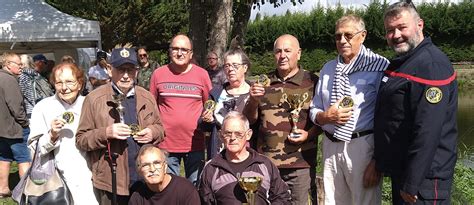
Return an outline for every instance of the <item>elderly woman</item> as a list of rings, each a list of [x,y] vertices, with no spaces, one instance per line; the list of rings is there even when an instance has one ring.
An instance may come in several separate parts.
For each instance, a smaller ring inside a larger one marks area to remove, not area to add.
[[[215,87],[211,90],[209,99],[215,101],[216,105],[214,111],[205,110],[201,117],[202,121],[201,126],[205,131],[211,131],[211,137],[208,144],[208,159],[210,159],[216,155],[222,148],[222,144],[219,139],[218,132],[221,128],[224,117],[231,111],[235,111],[242,112],[242,111],[249,96],[250,85],[245,80],[245,76],[248,69],[250,69],[250,62],[248,56],[240,49],[228,50],[224,55],[224,69],[226,76],[228,82],[219,87]]]
[[[76,205],[85,204],[83,205],[98,204],[93,192],[93,188],[91,180],[92,176],[87,164],[84,152],[79,151],[75,145],[75,136],[79,121],[84,97],[79,94],[83,86],[85,80],[83,71],[74,64],[62,63],[53,68],[51,79],[56,91],[55,95],[42,100],[34,107],[30,123],[30,138],[39,134],[43,134],[39,140],[39,151],[42,156],[50,152],[54,152],[56,165],[62,173],[71,192]],[[34,149],[34,143],[29,148]]]

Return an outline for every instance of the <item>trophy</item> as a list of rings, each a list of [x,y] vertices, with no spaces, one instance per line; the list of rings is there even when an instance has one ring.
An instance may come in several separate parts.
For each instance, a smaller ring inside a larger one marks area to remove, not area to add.
[[[257,83],[263,85],[265,87],[271,86],[270,85],[271,81],[269,77],[267,75],[263,74],[255,76],[253,76],[249,77],[248,80],[252,83]]]
[[[242,189],[246,191],[245,195],[247,200],[247,203],[242,203],[244,204],[253,205],[257,204],[255,202],[256,193],[262,182],[262,178],[257,176],[258,177],[240,177],[239,180],[239,184]]]
[[[70,124],[74,122],[74,114],[72,112],[66,111],[68,112],[64,112],[61,117],[65,120],[67,124]]]
[[[118,106],[115,108],[118,112],[120,117],[120,123],[124,123],[124,116],[125,108],[122,104],[126,97],[125,95],[121,94],[116,94],[112,96],[114,103]],[[130,124],[129,127],[131,131],[131,136],[137,135],[137,134],[140,130],[140,126],[137,124]]]
[[[339,108],[348,108],[353,106],[354,104],[354,102],[352,98],[348,96],[347,96],[343,97],[343,98],[339,105]]]
[[[208,100],[204,103],[204,107],[205,111],[214,111],[216,106],[216,102],[212,100]]]
[[[296,138],[299,137],[300,133],[297,133],[297,124],[299,120],[299,114],[304,105],[304,104],[308,99],[309,96],[307,92],[303,93],[305,94],[293,94],[289,95],[285,93],[283,93],[282,98],[283,102],[288,104],[290,109],[289,112],[290,112],[290,116],[289,118],[292,125],[292,128],[290,133],[290,137]]]

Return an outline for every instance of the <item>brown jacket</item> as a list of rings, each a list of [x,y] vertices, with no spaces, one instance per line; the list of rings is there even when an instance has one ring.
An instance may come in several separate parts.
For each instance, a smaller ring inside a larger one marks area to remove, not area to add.
[[[92,172],[93,187],[110,192],[112,191],[111,181],[111,170],[108,158],[106,155],[107,147],[106,127],[114,123],[119,122],[119,114],[114,108],[115,104],[112,99],[113,91],[110,83],[97,88],[86,97],[83,105],[81,117],[76,137],[76,146],[82,150],[87,151],[89,165]],[[135,86],[136,105],[138,123],[142,128],[151,128],[154,140],[152,143],[157,144],[163,140],[164,132],[155,100],[149,92],[139,86]],[[111,145],[112,152],[118,153],[117,164],[117,191],[118,195],[130,195],[129,190],[129,174],[127,140],[109,140]]]

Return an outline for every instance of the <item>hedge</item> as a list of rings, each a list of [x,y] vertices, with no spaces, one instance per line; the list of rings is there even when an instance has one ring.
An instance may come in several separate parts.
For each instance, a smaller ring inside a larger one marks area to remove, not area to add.
[[[252,69],[254,73],[268,72],[274,65],[271,52],[274,41],[278,36],[287,33],[294,35],[299,39],[303,54],[300,62],[307,70],[319,71],[324,63],[336,56],[335,42],[333,35],[335,28],[335,21],[345,14],[356,14],[364,18],[368,35],[364,45],[389,58],[395,55],[387,45],[384,37],[385,33],[383,25],[383,12],[388,5],[375,0],[364,9],[345,9],[341,7],[331,8],[317,7],[308,14],[304,13],[287,14],[283,16],[264,17],[249,23],[246,38],[246,49],[250,54],[253,65]],[[467,1],[457,4],[442,3],[434,4],[423,4],[416,7],[425,23],[424,31],[425,35],[431,37],[434,43],[444,51],[453,62],[468,61],[474,61],[474,16],[474,3]]]

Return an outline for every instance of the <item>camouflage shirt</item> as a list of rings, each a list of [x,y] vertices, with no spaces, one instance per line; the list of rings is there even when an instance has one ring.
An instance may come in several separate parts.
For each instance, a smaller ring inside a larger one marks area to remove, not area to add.
[[[139,66],[139,72],[137,77],[137,81],[138,85],[146,89],[147,90],[149,90],[149,87],[151,76],[154,70],[159,67],[159,64],[157,62],[150,60],[149,61],[149,65],[150,66],[146,67]]]
[[[282,96],[285,92],[287,95],[308,93],[308,99],[304,104],[299,114],[299,121],[296,126],[300,129],[309,130],[314,125],[309,118],[309,107],[314,91],[314,85],[318,80],[317,76],[301,68],[294,76],[284,81],[278,77],[277,71],[272,72],[269,76],[271,80],[271,85],[266,88],[265,94],[262,98],[258,107],[258,122],[260,123],[257,144],[258,150],[271,159],[274,164],[279,168],[307,168],[311,166],[315,166],[316,160],[316,137],[312,136],[308,136],[308,140],[301,144],[293,144],[288,141],[287,138],[292,128],[290,121],[290,109],[288,104],[283,101]]]

